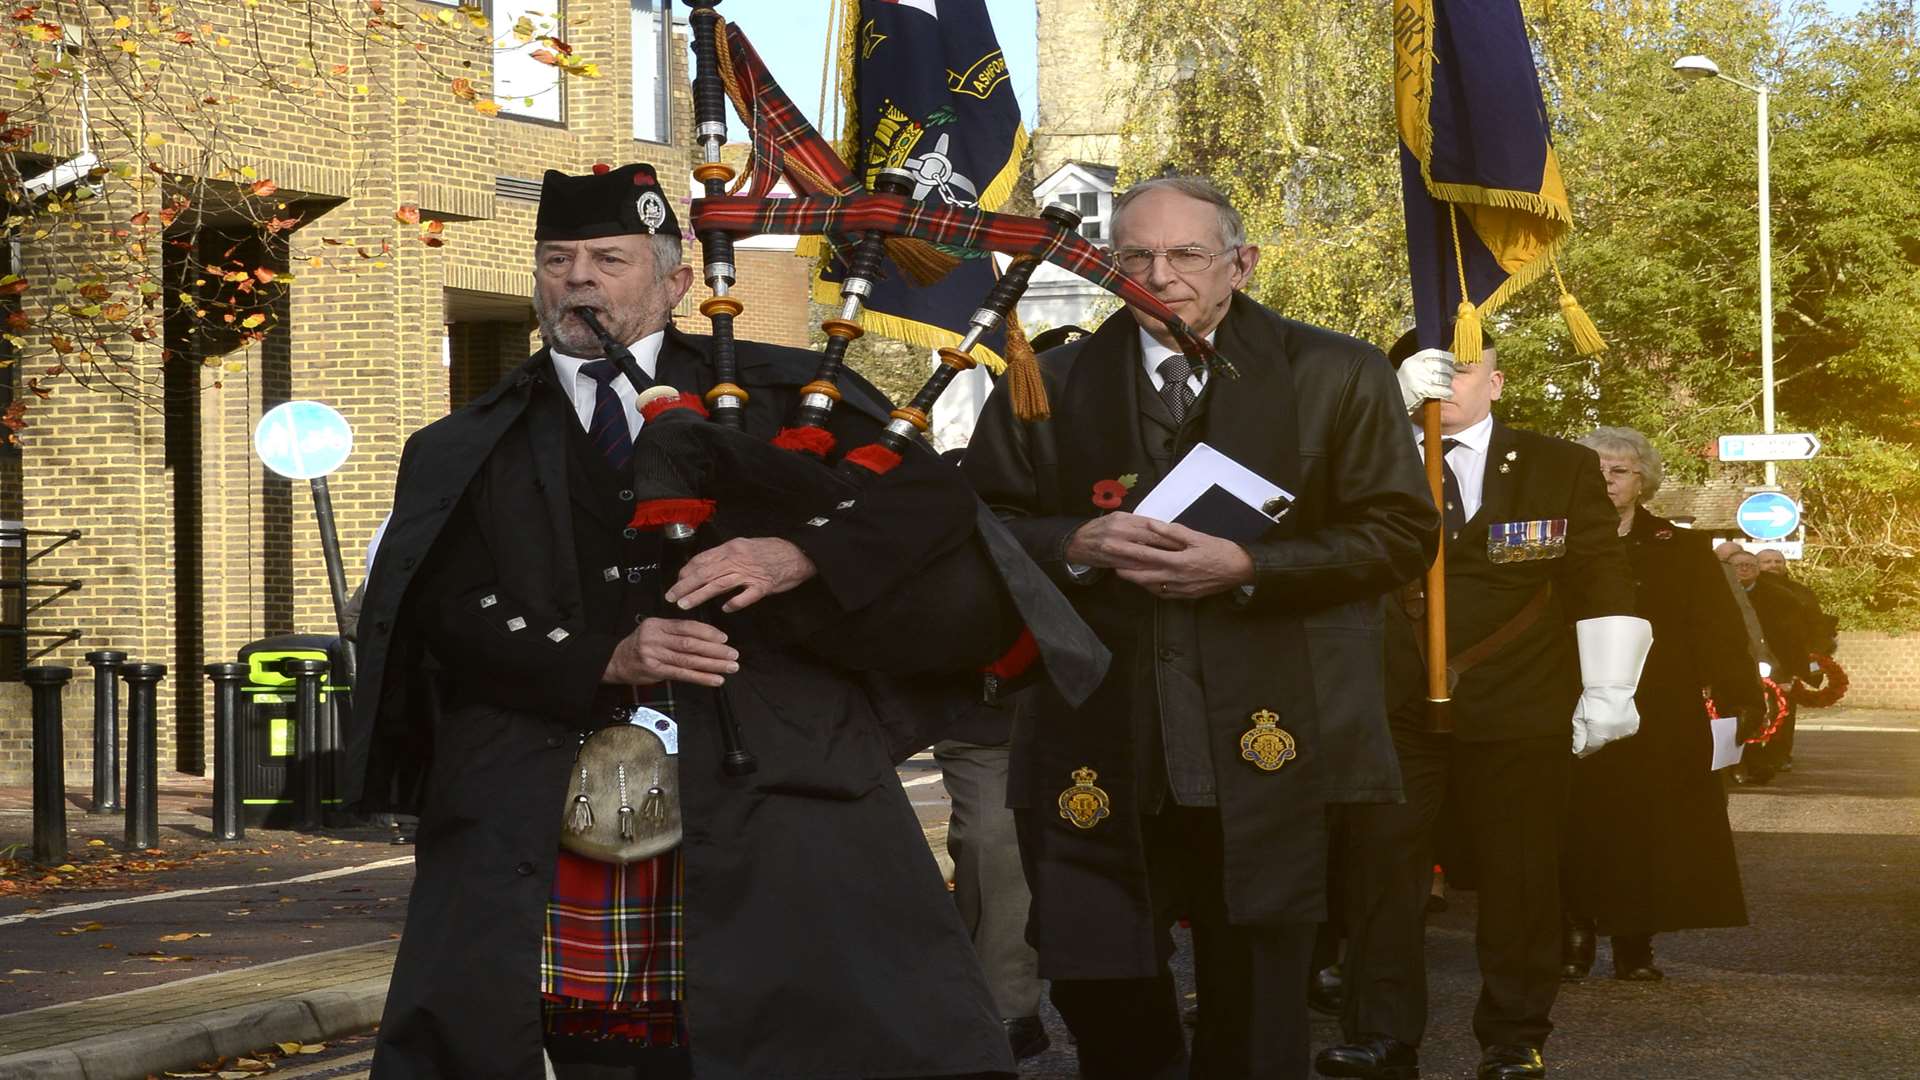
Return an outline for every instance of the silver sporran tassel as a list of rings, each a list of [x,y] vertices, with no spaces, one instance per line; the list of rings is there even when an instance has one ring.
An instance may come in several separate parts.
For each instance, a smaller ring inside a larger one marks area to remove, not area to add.
[[[660,785],[660,768],[656,765],[653,782],[646,793],[640,812],[642,819],[651,824],[657,825],[665,820],[664,792]]]
[[[623,840],[633,840],[636,834],[634,820],[635,812],[628,799],[626,771],[623,763],[617,766],[617,778],[621,803],[618,809],[619,834]]]
[[[587,783],[588,771],[584,766],[581,770],[581,793],[574,798],[568,826],[573,833],[584,834],[590,831],[593,825],[593,811],[587,792]]]

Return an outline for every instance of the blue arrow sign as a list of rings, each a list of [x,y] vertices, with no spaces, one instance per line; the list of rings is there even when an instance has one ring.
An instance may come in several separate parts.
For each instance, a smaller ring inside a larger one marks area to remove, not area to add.
[[[324,477],[344,464],[352,449],[352,433],[346,420],[334,409],[318,401],[298,400],[280,404],[262,417],[255,434],[255,450],[268,468],[282,476],[297,480]]]
[[[1790,535],[1800,526],[1801,507],[1790,497],[1781,492],[1757,492],[1743,500],[1736,513],[1737,523],[1748,536],[1756,540],[1778,540]]]

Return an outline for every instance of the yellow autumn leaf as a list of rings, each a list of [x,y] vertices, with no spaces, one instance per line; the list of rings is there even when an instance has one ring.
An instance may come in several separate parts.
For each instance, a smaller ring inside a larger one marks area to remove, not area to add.
[[[123,15],[115,19],[112,24],[112,27],[117,30],[126,30],[133,24],[129,17]]]
[[[144,144],[150,148],[159,148],[165,146],[167,142],[166,138],[162,135],[157,133],[151,133],[145,137]]]
[[[246,317],[241,321],[241,325],[245,328],[254,328],[264,323],[266,318],[264,314],[256,313]]]

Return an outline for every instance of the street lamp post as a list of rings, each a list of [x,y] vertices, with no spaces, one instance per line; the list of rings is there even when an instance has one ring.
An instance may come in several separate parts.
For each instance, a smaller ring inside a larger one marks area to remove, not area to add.
[[[1757,151],[1759,219],[1759,261],[1761,304],[1761,342],[1763,431],[1768,434],[1775,433],[1774,382],[1774,327],[1771,270],[1770,159],[1769,150],[1769,91],[1763,86],[1749,84],[1725,75],[1712,60],[1702,55],[1689,55],[1674,61],[1673,70],[1686,79],[1718,78],[1755,94],[1758,100]],[[1776,464],[1770,461],[1765,464],[1765,482],[1768,487],[1777,487]]]

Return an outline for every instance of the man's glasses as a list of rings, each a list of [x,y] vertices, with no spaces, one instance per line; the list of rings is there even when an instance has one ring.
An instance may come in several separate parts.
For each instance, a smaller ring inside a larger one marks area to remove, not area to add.
[[[1131,275],[1141,274],[1149,270],[1157,257],[1165,256],[1171,269],[1180,273],[1197,273],[1207,270],[1217,258],[1237,250],[1233,248],[1218,252],[1189,246],[1164,249],[1123,248],[1115,250],[1113,257],[1115,263],[1122,272]]]

